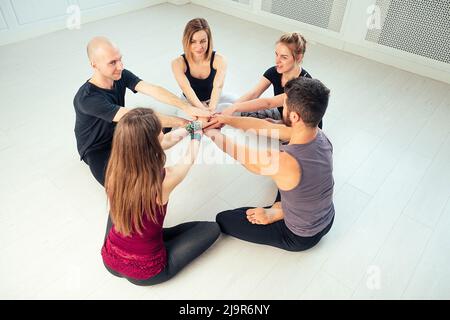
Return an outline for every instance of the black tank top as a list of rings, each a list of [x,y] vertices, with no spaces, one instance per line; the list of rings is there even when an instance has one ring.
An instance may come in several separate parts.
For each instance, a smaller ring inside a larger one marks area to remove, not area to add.
[[[206,101],[210,99],[213,88],[213,83],[217,70],[213,68],[213,64],[215,55],[215,51],[213,51],[211,56],[210,67],[210,72],[209,76],[205,79],[200,79],[193,77],[190,73],[190,69],[189,64],[184,53],[182,56],[186,64],[187,68],[185,74],[192,88],[200,101]]]

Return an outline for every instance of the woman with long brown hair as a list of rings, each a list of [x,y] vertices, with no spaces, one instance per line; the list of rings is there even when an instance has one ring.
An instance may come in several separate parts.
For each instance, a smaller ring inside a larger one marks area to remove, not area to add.
[[[125,278],[136,285],[154,285],[168,280],[213,244],[220,234],[219,226],[214,222],[188,222],[169,228],[163,228],[169,196],[174,189],[185,177],[197,156],[202,136],[202,130],[197,123],[191,134],[191,140],[186,154],[176,166],[164,168],[166,157],[163,149],[170,147],[187,135],[186,129],[182,128],[163,135],[161,124],[153,110],[146,108],[137,108],[128,112],[118,123],[114,133],[111,155],[107,167],[105,185],[110,209],[108,225],[102,252],[103,261],[107,269],[114,275]]]
[[[180,87],[184,96],[192,106],[212,112],[219,111],[223,107],[218,104],[227,103],[232,103],[235,99],[230,95],[222,95],[222,89],[224,82],[226,73],[227,65],[225,57],[217,53],[213,49],[213,42],[211,29],[207,21],[203,18],[196,18],[189,21],[185,27],[182,40],[184,53],[180,56],[172,61],[172,70],[176,80]]]

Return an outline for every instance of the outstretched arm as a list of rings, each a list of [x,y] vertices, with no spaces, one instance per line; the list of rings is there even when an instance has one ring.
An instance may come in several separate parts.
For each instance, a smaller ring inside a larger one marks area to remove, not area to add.
[[[195,138],[191,139],[188,149],[186,153],[180,160],[176,165],[166,168],[166,174],[165,178],[163,182],[162,190],[163,196],[163,203],[167,203],[170,194],[174,189],[186,176],[189,170],[194,163],[200,148],[200,142],[202,135],[202,131],[200,130],[195,132],[197,134]]]
[[[283,141],[289,141],[291,137],[292,132],[292,128],[287,126],[283,124],[279,124],[256,118],[245,117],[226,116],[219,114],[213,116],[211,120],[211,125],[214,125],[216,123],[222,125],[228,125],[245,131],[250,130],[255,130],[256,134],[270,137],[279,139]]]
[[[236,99],[236,103],[244,102],[247,101],[255,99],[260,97],[263,92],[271,85],[271,83],[267,78],[263,77],[262,77],[258,83],[253,89],[246,93],[237,100]]]
[[[201,110],[205,110],[206,108],[199,99],[194,91],[191,86],[190,83],[185,74],[185,70],[186,66],[184,61],[182,57],[178,57],[178,58],[172,61],[172,71],[175,78],[180,88],[186,97],[189,102],[195,107]]]
[[[172,93],[161,87],[148,83],[144,81],[141,81],[136,85],[135,90],[141,93],[145,94],[154,98],[157,100],[166,104],[172,105],[184,111],[188,114],[193,117],[200,117],[198,116],[208,117],[211,113],[208,111],[193,107],[186,102],[180,99]]]
[[[230,138],[224,135],[218,129],[207,129],[204,134],[212,139],[212,141],[223,151],[228,154],[247,168],[251,172],[261,175],[274,176],[279,173],[280,165],[280,153],[278,150],[270,149],[258,151],[259,150],[252,149],[245,145],[238,145]]]
[[[224,83],[226,73],[227,65],[226,60],[220,55],[216,54],[216,58],[214,62],[216,65],[217,72],[214,78],[213,85],[213,89],[211,95],[209,106],[210,111],[213,112],[216,110],[221,94]]]
[[[164,127],[182,127],[186,125],[189,121],[183,118],[178,117],[174,116],[170,116],[156,112],[155,113],[161,122],[163,128]]]
[[[130,108],[124,107],[120,107],[116,113],[113,119],[113,122],[118,122],[127,112],[131,110]]]
[[[162,149],[166,150],[170,148],[176,144],[188,135],[188,131],[184,128],[180,128],[169,132],[165,134],[161,143]]]
[[[275,108],[283,105],[285,94],[283,93],[276,96],[268,98],[259,98],[243,102],[239,102],[234,104],[227,108],[227,110],[223,113],[227,115],[231,115],[235,112],[251,112],[255,111]]]
[[[246,145],[238,145],[230,138],[224,135],[218,129],[206,129],[205,134],[222,150],[238,161],[251,172],[261,175],[270,176],[281,190],[289,190],[300,183],[301,175],[301,169],[296,159],[287,153],[275,149],[257,150],[248,148]]]
[[[181,127],[187,124],[189,121],[185,119],[173,116],[169,116],[156,112],[155,113],[159,119],[163,127]],[[120,107],[116,113],[113,119],[113,122],[118,122],[125,114],[131,110],[132,110],[132,108],[124,107]]]

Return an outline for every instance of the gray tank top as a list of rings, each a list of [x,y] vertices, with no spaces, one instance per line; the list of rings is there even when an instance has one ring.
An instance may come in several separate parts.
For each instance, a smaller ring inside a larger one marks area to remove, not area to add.
[[[300,183],[294,188],[288,191],[284,191],[280,190],[282,207],[284,214],[284,220],[287,227],[295,234],[304,237],[314,236],[321,231],[330,223],[334,216],[333,193],[334,181],[332,173],[333,169],[332,155],[333,149],[332,145],[324,133],[319,129],[317,136],[314,140],[306,144],[294,144],[281,146],[281,150],[286,152],[296,159],[301,169],[301,176]]]

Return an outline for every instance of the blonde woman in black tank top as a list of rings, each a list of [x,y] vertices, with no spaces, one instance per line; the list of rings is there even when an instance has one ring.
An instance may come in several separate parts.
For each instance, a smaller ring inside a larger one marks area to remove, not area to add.
[[[184,54],[180,56],[172,61],[172,70],[176,80],[182,91],[185,98],[194,106],[200,109],[206,110],[212,113],[220,111],[219,104],[232,102],[235,100],[230,96],[222,95],[222,90],[226,73],[227,65],[225,58],[221,55],[213,51],[213,46],[211,32],[210,28],[206,20],[202,18],[197,18],[188,22],[185,28],[183,36],[183,44]]]
[[[306,49],[307,42],[303,36],[296,32],[282,34],[276,43],[275,50],[275,66],[273,66],[266,71],[256,86],[236,100],[234,104],[223,110],[223,115],[236,115],[266,119],[272,119],[281,122],[283,113],[284,87],[289,80],[300,77],[311,78],[309,72],[303,68],[303,60]],[[272,84],[274,96],[269,98],[259,98]],[[319,122],[319,128],[322,128],[322,122]]]

